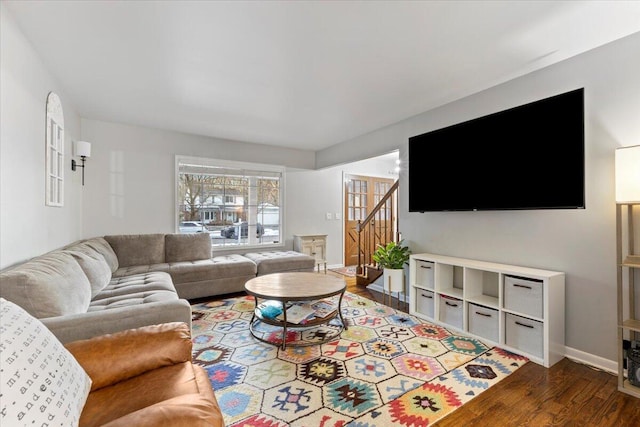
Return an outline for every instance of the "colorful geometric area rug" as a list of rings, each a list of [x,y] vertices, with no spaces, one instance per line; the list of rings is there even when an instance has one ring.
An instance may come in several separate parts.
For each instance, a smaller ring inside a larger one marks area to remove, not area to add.
[[[286,426],[323,427],[348,427],[429,426],[488,389],[526,363],[528,359],[496,347],[490,348],[477,339],[454,334],[442,327],[431,324],[378,303],[347,292],[342,300],[342,313],[348,326],[339,337],[324,344],[299,347],[288,346],[283,351],[280,346],[260,342],[250,334],[249,325],[254,309],[254,297],[243,296],[193,305],[193,361],[207,370],[227,427],[282,427]],[[304,329],[288,329],[287,342],[321,336],[337,326],[335,318],[330,325]],[[256,332],[281,342],[281,329],[267,325]]]

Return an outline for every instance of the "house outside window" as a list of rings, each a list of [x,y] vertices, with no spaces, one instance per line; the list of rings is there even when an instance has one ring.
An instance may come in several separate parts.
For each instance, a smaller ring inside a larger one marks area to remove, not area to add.
[[[176,156],[176,229],[180,232],[189,232],[181,224],[190,221],[196,221],[204,225],[204,231],[210,234],[213,250],[273,246],[281,246],[282,217],[284,194],[284,168],[279,166],[180,156]]]

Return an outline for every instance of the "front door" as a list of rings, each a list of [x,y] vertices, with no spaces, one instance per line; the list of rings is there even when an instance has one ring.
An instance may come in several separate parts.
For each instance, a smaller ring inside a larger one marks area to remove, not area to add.
[[[363,221],[394,183],[392,179],[357,175],[345,175],[345,209],[344,216],[345,238],[345,253],[344,266],[358,265],[358,236],[356,230],[358,220]],[[378,241],[388,241],[393,240],[393,228],[394,220],[393,197],[385,203],[375,221],[375,231]],[[375,249],[373,240],[369,241],[371,247],[366,249],[370,255]]]

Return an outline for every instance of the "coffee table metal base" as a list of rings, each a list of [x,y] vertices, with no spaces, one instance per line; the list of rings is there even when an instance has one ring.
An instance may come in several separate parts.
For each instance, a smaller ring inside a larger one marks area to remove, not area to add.
[[[322,326],[330,327],[329,322],[335,318],[339,318],[340,324],[335,332],[330,333],[316,341],[310,342],[290,342],[290,346],[305,346],[322,344],[336,338],[342,331],[347,329],[347,325],[342,315],[341,309],[342,301],[346,288],[344,280],[330,276],[307,272],[292,272],[288,273],[275,273],[254,278],[246,282],[245,287],[248,294],[254,297],[255,305],[249,328],[252,336],[260,341],[274,345],[281,345],[278,343],[264,339],[255,331],[255,327],[260,323],[282,328],[282,350],[286,349],[287,343],[287,329],[309,329]],[[316,301],[339,295],[338,307],[324,317],[312,319],[303,324],[296,323],[287,321],[287,312],[286,307],[289,302],[302,301]],[[261,315],[259,308],[259,299],[279,301],[284,309],[282,320],[267,318]]]
[[[319,345],[329,342],[340,336],[343,330],[348,328],[343,324],[338,325],[332,324],[330,327],[328,322],[311,326],[305,325],[290,324],[284,325],[276,325],[282,329],[281,338],[283,342],[279,343],[262,338],[261,333],[255,331],[254,329],[261,323],[266,323],[254,315],[250,323],[249,328],[250,332],[255,339],[268,344],[280,346],[284,350],[286,349],[287,345],[291,347],[299,347]],[[312,330],[315,328],[321,328],[324,327],[328,327],[335,330],[333,330],[328,333],[322,338],[316,341],[294,342],[286,343],[287,331],[290,329],[305,329]]]
[[[301,342],[289,342],[290,347],[299,347],[315,345],[319,345],[330,341],[340,336],[343,330],[348,329],[347,325],[342,316],[341,309],[342,298],[345,293],[341,293],[340,296],[337,309],[334,314],[313,322],[314,323],[300,324],[292,323],[284,321],[277,321],[265,319],[256,315],[258,304],[258,297],[254,297],[256,306],[249,326],[249,330],[253,337],[260,341],[274,345],[280,345],[283,350],[286,349],[287,342],[286,341],[288,329],[311,329],[329,325],[330,321],[337,317],[340,321],[340,325],[335,325],[337,329],[333,332],[328,334],[317,341]],[[261,323],[282,328],[282,343],[280,344],[263,338],[253,329]],[[287,301],[282,301],[283,306],[286,306]]]

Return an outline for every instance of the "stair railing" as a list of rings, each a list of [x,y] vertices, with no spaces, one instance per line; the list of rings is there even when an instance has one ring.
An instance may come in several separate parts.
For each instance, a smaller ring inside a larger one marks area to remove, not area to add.
[[[356,226],[358,253],[358,263],[356,271],[359,278],[370,277],[367,271],[368,267],[378,268],[372,256],[378,245],[385,245],[392,241],[398,242],[400,238],[399,226],[396,203],[399,182],[397,179],[364,220],[358,220]],[[373,280],[366,280],[367,284]],[[390,212],[391,218],[388,218]],[[391,202],[389,206],[388,201]]]

